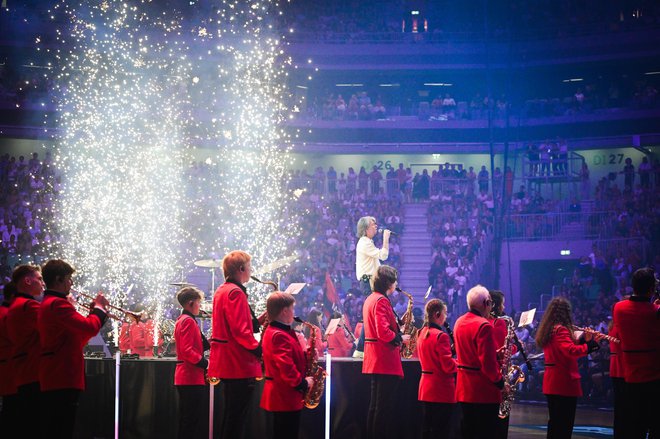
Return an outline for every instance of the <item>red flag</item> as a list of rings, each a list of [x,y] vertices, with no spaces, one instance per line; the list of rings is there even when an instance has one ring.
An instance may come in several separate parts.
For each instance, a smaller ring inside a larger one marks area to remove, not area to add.
[[[328,271],[326,272],[325,283],[325,292],[326,298],[331,304],[335,305],[339,305],[339,299],[335,288],[331,278]]]

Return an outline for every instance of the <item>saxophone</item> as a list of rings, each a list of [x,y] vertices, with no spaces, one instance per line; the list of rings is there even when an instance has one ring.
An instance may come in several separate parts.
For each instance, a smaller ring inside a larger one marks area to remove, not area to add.
[[[306,322],[302,323],[310,329],[310,338],[307,353],[307,365],[305,375],[313,378],[314,383],[313,383],[312,387],[308,388],[304,396],[304,404],[306,408],[313,409],[319,405],[321,397],[324,391],[326,372],[318,363],[316,359],[316,337],[318,329],[316,326]]]
[[[402,317],[402,334],[410,336],[409,342],[401,345],[400,351],[403,358],[408,359],[412,357],[416,350],[417,335],[418,331],[414,326],[413,303],[413,296],[397,287],[398,292],[405,295],[408,299],[407,309]]]
[[[501,372],[505,383],[505,387],[502,391],[502,401],[500,404],[498,415],[500,419],[505,419],[510,415],[511,407],[514,400],[515,388],[518,384],[524,382],[526,378],[525,374],[519,366],[512,364],[512,359],[515,335],[514,328],[514,322],[509,316],[502,316],[498,318],[505,320],[507,324],[507,335],[503,346],[501,349]]]

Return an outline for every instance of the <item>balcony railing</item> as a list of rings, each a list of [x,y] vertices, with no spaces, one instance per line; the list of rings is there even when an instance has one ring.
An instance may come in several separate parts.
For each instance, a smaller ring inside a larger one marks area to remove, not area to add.
[[[513,241],[546,240],[544,241],[561,240],[597,239],[602,236],[608,236],[617,214],[611,210],[602,212],[574,213],[573,212],[511,215],[505,219],[505,239]]]

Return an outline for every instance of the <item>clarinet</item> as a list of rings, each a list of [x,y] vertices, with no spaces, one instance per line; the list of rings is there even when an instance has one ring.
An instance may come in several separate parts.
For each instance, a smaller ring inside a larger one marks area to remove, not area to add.
[[[449,321],[445,320],[444,325],[443,325],[450,339],[450,346],[452,354],[452,356],[456,356],[455,344],[453,332],[450,327]]]

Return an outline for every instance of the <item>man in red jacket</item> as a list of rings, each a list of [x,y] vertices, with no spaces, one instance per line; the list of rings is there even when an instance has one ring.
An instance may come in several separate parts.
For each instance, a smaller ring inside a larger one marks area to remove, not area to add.
[[[85,388],[85,370],[83,350],[89,339],[97,334],[107,318],[107,300],[100,292],[96,297],[89,315],[85,317],[78,313],[68,297],[73,283],[72,278],[75,269],[64,260],[49,260],[42,268],[43,277],[47,288],[38,313],[38,326],[41,343],[41,359],[39,365],[39,376],[42,404],[41,417],[42,437],[73,438],[77,407],[80,394]]]
[[[41,349],[37,324],[37,317],[40,304],[36,299],[43,293],[44,285],[40,268],[32,265],[20,265],[13,270],[12,277],[12,282],[16,285],[17,293],[7,313],[6,321],[8,338],[14,349],[10,367],[15,371],[14,378],[14,385],[17,389],[17,404],[19,413],[15,424],[21,426],[21,433],[26,437],[39,437],[38,423],[34,422],[32,413],[39,407],[40,400],[39,387],[39,363],[41,355]]]
[[[468,312],[457,319],[454,329],[455,343],[458,365],[458,371],[456,393],[456,399],[461,404],[462,414],[462,438],[482,438],[489,437],[495,431],[504,383],[497,357],[496,349],[493,333],[493,327],[487,318],[491,312],[493,303],[487,289],[479,284],[468,291],[467,296]]]
[[[305,393],[309,387],[313,386],[313,377],[305,377],[307,361],[303,350],[293,329],[295,299],[291,294],[280,292],[273,292],[267,298],[267,309],[269,324],[265,332],[262,344],[265,370],[265,383],[260,405],[265,410],[273,414],[273,439],[298,438],[300,418]]]
[[[660,320],[658,303],[651,303],[651,298],[657,287],[654,271],[650,268],[643,268],[636,271],[632,277],[633,294],[629,299],[615,303],[613,321],[621,341],[620,350],[622,354],[623,373],[626,386],[626,405],[629,409],[626,414],[626,439],[646,438],[647,431],[651,437],[658,437],[660,433],[660,424],[658,416],[660,412],[660,350]]]
[[[208,413],[208,390],[205,378],[205,372],[209,362],[204,357],[204,352],[210,348],[210,344],[202,333],[196,320],[204,296],[201,290],[194,287],[185,287],[178,292],[176,297],[183,310],[175,325],[174,336],[176,346],[177,362],[175,372],[174,381],[179,397],[179,425],[178,438],[203,438],[208,437],[207,423],[203,414]]]
[[[248,296],[244,284],[250,280],[251,270],[251,256],[243,251],[232,251],[223,258],[223,267],[225,282],[216,291],[213,300],[212,337],[208,376],[221,379],[220,390],[215,389],[216,401],[220,396],[218,392],[222,392],[223,403],[214,416],[217,427],[213,427],[216,437],[241,439],[245,431],[247,410],[255,387],[255,379],[262,375],[260,360],[261,356],[261,347],[253,335],[260,330],[257,319],[247,300]],[[222,425],[217,425],[219,419],[223,419]]]
[[[16,417],[19,416],[17,405],[17,390],[14,383],[14,372],[10,362],[13,355],[13,346],[8,336],[7,331],[6,319],[10,304],[17,292],[15,284],[9,282],[4,286],[3,293],[4,300],[0,306],[0,396],[2,399],[2,409],[0,412],[0,422],[3,434],[10,438],[19,434],[14,430]]]

